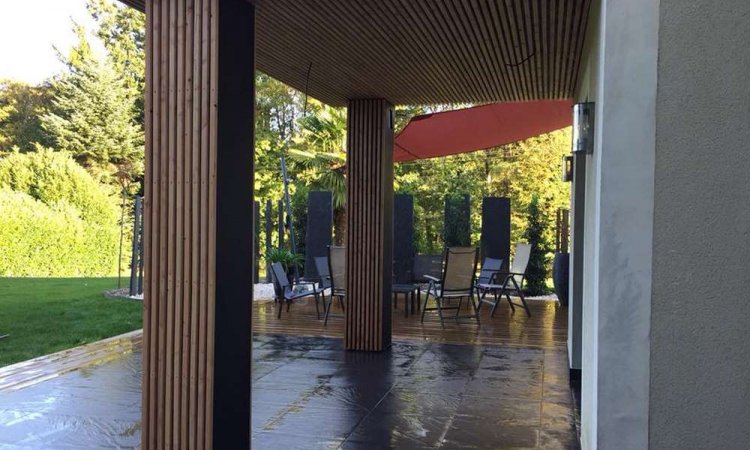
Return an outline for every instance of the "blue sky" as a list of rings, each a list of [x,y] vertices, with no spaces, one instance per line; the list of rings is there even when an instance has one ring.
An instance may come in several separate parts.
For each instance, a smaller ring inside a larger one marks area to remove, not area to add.
[[[94,27],[93,21],[86,10],[86,0],[0,0],[0,79],[8,78],[37,83],[60,71],[63,67],[58,60],[53,49],[53,44],[63,51],[67,51],[75,42],[75,36],[72,31],[72,19],[85,26],[90,33]]]

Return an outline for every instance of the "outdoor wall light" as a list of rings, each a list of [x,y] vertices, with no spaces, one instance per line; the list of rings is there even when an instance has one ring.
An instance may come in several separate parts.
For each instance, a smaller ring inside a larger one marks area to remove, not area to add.
[[[574,160],[573,155],[564,155],[562,161],[562,182],[573,182],[573,168]]]
[[[583,103],[578,103],[573,106],[573,138],[572,149],[573,153],[579,153],[592,154],[594,146],[593,136],[594,132],[594,102],[585,102]]]

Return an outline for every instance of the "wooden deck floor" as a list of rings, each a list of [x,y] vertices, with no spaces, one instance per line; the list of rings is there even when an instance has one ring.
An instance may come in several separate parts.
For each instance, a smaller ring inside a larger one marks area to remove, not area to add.
[[[412,340],[464,344],[508,345],[559,348],[565,346],[567,335],[567,309],[560,306],[557,302],[545,301],[528,301],[532,316],[528,318],[522,309],[518,308],[512,313],[506,302],[499,307],[494,318],[489,319],[489,308],[484,305],[481,309],[480,326],[470,319],[463,319],[457,323],[454,319],[446,319],[445,329],[441,328],[437,316],[427,316],[424,323],[420,323],[420,317],[418,313],[405,318],[403,312],[403,299],[400,299],[397,310],[392,310],[393,340]],[[343,317],[330,318],[328,326],[324,327],[323,322],[316,319],[314,301],[310,299],[293,304],[290,312],[283,311],[280,319],[276,319],[276,309],[273,302],[255,302],[253,308],[253,333],[260,334],[338,337],[343,337],[344,321]],[[341,313],[335,305],[332,312]]]

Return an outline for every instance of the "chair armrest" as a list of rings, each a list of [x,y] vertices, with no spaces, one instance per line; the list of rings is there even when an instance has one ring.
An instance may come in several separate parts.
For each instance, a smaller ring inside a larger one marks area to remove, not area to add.
[[[425,279],[435,282],[439,282],[441,281],[440,279],[430,275],[425,275],[427,274],[423,275]]]

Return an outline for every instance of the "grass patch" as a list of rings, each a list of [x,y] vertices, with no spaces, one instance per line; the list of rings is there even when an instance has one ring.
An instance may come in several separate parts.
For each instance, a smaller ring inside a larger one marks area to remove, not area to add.
[[[0,341],[0,367],[131,331],[142,327],[142,303],[137,301],[108,299],[103,296],[103,291],[116,287],[116,278],[0,278],[0,335],[7,334],[11,335]]]

